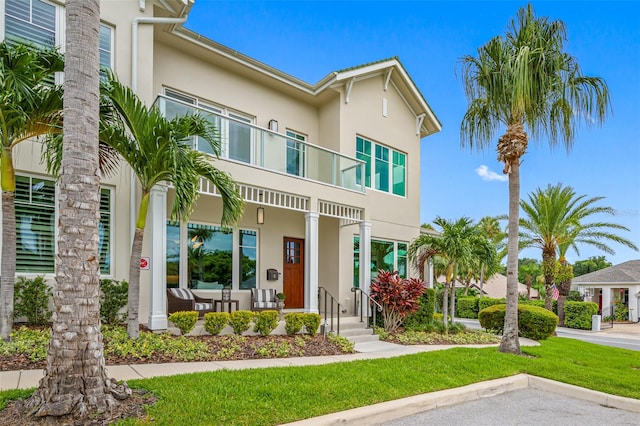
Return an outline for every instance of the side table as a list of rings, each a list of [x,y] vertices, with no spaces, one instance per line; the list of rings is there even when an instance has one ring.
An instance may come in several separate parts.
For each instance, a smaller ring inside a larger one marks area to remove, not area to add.
[[[217,312],[223,312],[225,304],[228,305],[228,312],[230,313],[232,312],[231,307],[232,303],[236,304],[235,305],[235,311],[239,310],[239,300],[234,299],[230,300],[222,300],[218,299],[220,300],[214,300],[214,310]],[[219,311],[217,307],[219,303],[220,307]]]

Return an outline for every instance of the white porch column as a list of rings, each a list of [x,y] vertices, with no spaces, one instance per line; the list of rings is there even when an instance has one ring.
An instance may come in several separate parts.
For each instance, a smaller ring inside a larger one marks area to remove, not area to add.
[[[305,312],[318,313],[318,266],[319,246],[318,242],[319,214],[316,212],[307,212],[305,216],[305,269],[304,273],[305,279]]]
[[[369,294],[370,290],[371,276],[371,223],[366,221],[360,222],[359,251],[359,279],[360,289]]]
[[[602,294],[602,305],[603,315],[604,317],[604,312],[609,312],[609,316],[611,314],[609,310],[609,309],[611,305],[611,288],[603,286],[601,290]]]
[[[148,327],[151,330],[163,330],[167,328],[166,291],[166,212],[167,192],[168,188],[166,185],[158,184],[151,189],[147,229],[150,230],[149,240],[150,254],[150,297]]]

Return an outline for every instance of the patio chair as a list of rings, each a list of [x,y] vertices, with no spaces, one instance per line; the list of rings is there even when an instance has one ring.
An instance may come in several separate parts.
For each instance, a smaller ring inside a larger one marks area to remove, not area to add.
[[[252,293],[252,311],[277,310],[277,300],[276,295],[277,293],[276,289],[251,289]]]
[[[169,314],[180,311],[197,311],[200,317],[204,316],[205,313],[211,312],[215,312],[214,304],[212,299],[203,298],[196,295],[189,289],[177,288],[171,288],[167,290],[168,315]]]

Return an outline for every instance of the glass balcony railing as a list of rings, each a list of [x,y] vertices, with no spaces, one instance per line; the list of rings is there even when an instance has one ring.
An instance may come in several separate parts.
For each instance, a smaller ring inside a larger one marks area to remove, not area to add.
[[[164,115],[170,119],[180,115],[199,113],[208,118],[215,126],[219,133],[222,151],[221,158],[244,163],[293,176],[360,192],[364,192],[364,183],[361,177],[364,171],[364,162],[309,143],[297,140],[282,134],[258,127],[243,120],[243,117],[232,115],[223,115],[214,108],[201,107],[159,94],[156,103]],[[194,148],[212,155],[212,149],[203,141],[199,141],[195,137]]]

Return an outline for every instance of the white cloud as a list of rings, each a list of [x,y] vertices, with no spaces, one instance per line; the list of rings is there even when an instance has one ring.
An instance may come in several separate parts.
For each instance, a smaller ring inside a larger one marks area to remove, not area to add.
[[[475,168],[476,173],[485,181],[500,181],[504,182],[509,180],[507,175],[499,174],[495,172],[490,170],[486,165],[482,165],[476,169]]]

